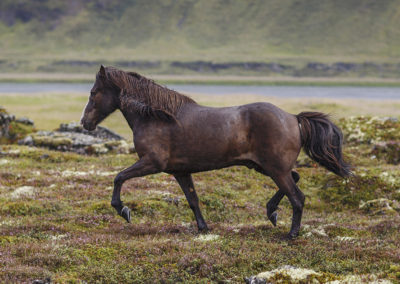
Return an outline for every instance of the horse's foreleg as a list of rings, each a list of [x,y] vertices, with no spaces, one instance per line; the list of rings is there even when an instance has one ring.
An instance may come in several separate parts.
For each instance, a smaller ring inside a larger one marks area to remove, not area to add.
[[[145,159],[141,159],[130,167],[122,171],[115,177],[114,182],[114,187],[111,204],[122,217],[129,223],[131,218],[130,215],[130,210],[128,207],[124,206],[120,198],[120,194],[123,183],[127,180],[135,177],[139,177],[160,172],[152,163]]]
[[[278,190],[275,194],[268,202],[266,206],[267,212],[267,217],[275,227],[277,224],[277,213],[276,211],[280,202],[285,195],[282,191],[283,190]],[[292,171],[291,174],[294,181],[296,183],[298,182],[300,178],[299,174],[295,171]]]
[[[190,207],[192,210],[195,216],[197,223],[199,232],[200,231],[205,231],[209,230],[204,220],[199,207],[199,203],[197,195],[194,186],[192,178],[190,174],[186,175],[174,175],[174,176],[182,189],[186,197]]]
[[[280,191],[286,195],[291,203],[293,210],[292,222],[291,229],[288,235],[288,237],[292,239],[298,236],[300,228],[301,221],[304,204],[305,198],[304,194],[300,190],[297,186],[294,179],[291,175],[282,175],[273,179],[278,186]]]

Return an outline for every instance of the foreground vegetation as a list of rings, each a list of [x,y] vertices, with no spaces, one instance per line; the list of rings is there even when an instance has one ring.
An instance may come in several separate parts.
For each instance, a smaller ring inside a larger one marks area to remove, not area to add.
[[[116,215],[110,204],[114,174],[138,160],[137,155],[120,155],[85,156],[14,145],[1,145],[0,151],[0,282],[31,282],[35,279],[51,278],[53,282],[146,283],[207,282],[242,283],[243,278],[287,265],[315,270],[321,274],[313,280],[323,283],[343,279],[349,275],[362,275],[365,282],[375,279],[385,279],[395,282],[400,281],[400,243],[399,232],[400,172],[395,155],[396,149],[386,154],[374,146],[390,141],[394,144],[400,140],[399,114],[394,111],[395,118],[349,116],[360,111],[348,106],[349,102],[332,102],[318,103],[313,101],[279,100],[289,110],[296,112],[306,109],[317,109],[336,112],[343,109],[344,119],[335,118],[346,134],[345,157],[353,164],[355,176],[347,180],[343,180],[317,166],[303,154],[299,157],[297,170],[301,177],[299,186],[307,196],[302,228],[299,239],[288,241],[284,237],[290,226],[291,206],[285,197],[280,204],[278,227],[273,227],[266,218],[265,204],[277,189],[270,179],[244,167],[237,167],[195,174],[194,179],[204,216],[211,229],[210,234],[198,235],[192,213],[178,185],[170,175],[160,174],[128,180],[123,189],[122,198],[132,210],[132,224],[126,224],[122,218]],[[36,98],[49,104],[45,109],[65,110],[66,117],[73,116],[84,99],[74,96],[78,102],[60,106],[49,98]],[[6,97],[6,107],[11,113],[13,109],[27,113],[40,105],[32,99],[32,106],[17,104],[18,97]],[[225,98],[198,97],[203,103],[217,106],[228,104]],[[379,103],[368,106],[367,102],[361,111],[379,112]],[[236,97],[228,100],[239,104],[256,98]],[[288,281],[285,275],[279,275],[271,282]]]

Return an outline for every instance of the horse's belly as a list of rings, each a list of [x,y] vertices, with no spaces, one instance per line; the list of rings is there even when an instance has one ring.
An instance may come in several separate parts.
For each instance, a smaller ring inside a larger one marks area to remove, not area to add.
[[[214,140],[206,140],[202,143],[184,144],[177,148],[171,154],[168,165],[169,169],[174,170],[192,172],[199,172],[222,168],[237,164],[237,162],[250,159],[251,155],[250,150],[250,146],[247,140],[243,139],[239,139],[235,138],[228,141],[220,140],[222,139]]]

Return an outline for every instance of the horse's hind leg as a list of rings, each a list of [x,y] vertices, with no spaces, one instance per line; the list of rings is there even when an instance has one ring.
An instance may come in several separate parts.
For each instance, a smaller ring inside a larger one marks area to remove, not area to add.
[[[276,211],[280,202],[285,195],[282,190],[279,189],[271,199],[267,202],[266,206],[267,212],[267,217],[275,227],[277,224],[277,213]],[[292,171],[291,174],[294,181],[296,183],[298,182],[300,178],[299,174],[295,171]]]
[[[188,175],[174,175],[174,176],[182,189],[186,197],[190,207],[192,210],[195,216],[199,231],[206,231],[209,229],[208,228],[204,220],[199,207],[199,203],[197,195],[194,186],[192,178],[190,174],[186,174]]]
[[[293,177],[291,173],[287,173],[289,174],[284,174],[277,176],[273,178],[279,189],[282,193],[288,197],[293,209],[292,223],[290,233],[289,231],[288,237],[292,239],[298,236],[300,228],[301,221],[304,204],[305,198],[304,194],[300,190],[297,186]]]
[[[282,190],[278,190],[272,198],[267,202],[266,206],[267,212],[267,216],[268,218],[275,227],[277,224],[277,213],[276,211],[280,202],[284,196],[285,195]]]
[[[130,215],[130,210],[128,207],[124,206],[120,198],[120,194],[123,183],[127,180],[135,177],[139,177],[160,172],[160,170],[156,167],[150,161],[145,158],[143,158],[130,167],[122,171],[118,174],[114,180],[114,187],[111,204],[122,217],[129,223],[131,218]]]

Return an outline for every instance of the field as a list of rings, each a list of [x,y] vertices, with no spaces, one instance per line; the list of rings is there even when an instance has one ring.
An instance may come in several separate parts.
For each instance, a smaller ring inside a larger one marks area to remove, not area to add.
[[[376,117],[400,117],[399,104],[392,102],[278,99],[269,100],[290,112],[297,113],[303,110],[317,110],[334,113],[334,119],[341,125],[346,135],[345,157],[353,164],[356,176],[347,180],[343,180],[317,166],[302,153],[299,159],[300,187],[307,196],[300,237],[291,242],[284,238],[290,227],[291,207],[286,198],[280,204],[278,227],[273,227],[266,218],[265,204],[277,189],[270,179],[246,168],[236,167],[196,174],[194,178],[203,214],[211,229],[209,234],[198,234],[192,213],[179,187],[172,177],[166,174],[158,174],[130,180],[123,186],[122,199],[132,210],[132,224],[128,224],[114,212],[110,205],[113,180],[116,173],[138,160],[136,155],[85,156],[14,145],[1,145],[0,153],[0,282],[31,282],[35,279],[50,279],[57,283],[97,283],[243,283],[243,278],[287,265],[315,270],[318,274],[301,281],[323,283],[335,280],[356,279],[366,282],[378,279],[386,279],[396,283],[400,278],[400,242],[399,233],[400,169],[384,156],[372,153],[373,144],[379,141],[399,140],[400,124],[394,120],[381,119]],[[12,113],[34,119],[38,129],[53,129],[60,123],[79,119],[87,95],[59,95],[45,94],[40,96],[2,95],[2,104]],[[192,95],[199,103],[220,106],[268,99],[254,96],[218,96]],[[117,112],[103,124],[131,139],[130,131]],[[290,282],[288,276],[280,273],[271,282]],[[377,202],[364,203],[370,199]]]

